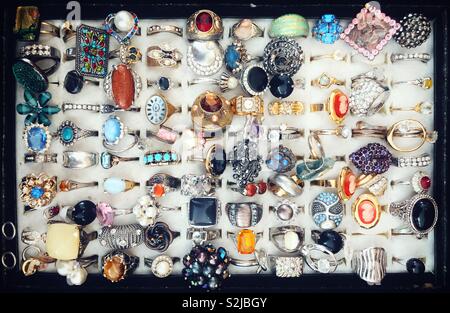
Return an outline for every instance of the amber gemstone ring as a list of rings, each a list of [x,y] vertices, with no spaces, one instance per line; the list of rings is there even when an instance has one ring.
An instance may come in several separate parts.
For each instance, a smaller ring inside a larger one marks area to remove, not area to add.
[[[311,104],[310,107],[311,112],[326,111],[328,112],[330,117],[335,123],[340,124],[343,122],[349,110],[349,100],[348,96],[338,89],[334,89],[330,94],[326,102],[322,103]]]
[[[387,206],[383,206],[379,204],[377,198],[370,194],[362,194],[355,200],[352,206],[353,217],[360,227],[367,229],[375,227],[378,223],[380,219],[381,212],[387,210]]]
[[[195,100],[191,110],[191,115],[194,125],[201,129],[210,131],[213,130],[221,129],[232,123],[233,113],[230,106],[230,102],[220,95],[209,91],[207,92],[200,94]]]
[[[263,237],[263,232],[254,233],[254,231],[247,229],[243,229],[237,233],[227,232],[227,237],[233,240],[239,253],[242,254],[251,254],[255,252],[255,247],[258,240]]]
[[[110,281],[114,283],[119,281],[125,279],[128,274],[134,271],[137,267],[139,263],[139,257],[129,255],[124,252],[117,250],[115,250],[103,256],[102,261],[102,268],[103,276]]]
[[[337,179],[331,180],[327,180],[323,179],[319,180],[311,180],[311,186],[329,187],[338,189],[338,194],[340,199],[344,201],[348,200],[352,197],[356,190],[357,186],[357,177],[349,167],[343,167]]]

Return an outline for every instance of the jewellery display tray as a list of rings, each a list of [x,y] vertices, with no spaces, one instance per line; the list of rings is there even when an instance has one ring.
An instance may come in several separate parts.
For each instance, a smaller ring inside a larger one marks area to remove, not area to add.
[[[402,112],[387,115],[379,114],[364,119],[349,115],[343,124],[354,128],[357,120],[363,120],[371,124],[388,126],[402,119],[412,118],[421,121],[428,130],[437,130],[439,135],[436,144],[426,144],[413,153],[396,152],[380,139],[365,137],[344,139],[333,136],[320,136],[327,156],[347,155],[370,142],[381,142],[396,156],[419,155],[426,152],[432,154],[432,165],[421,169],[432,177],[432,194],[439,206],[439,217],[434,231],[421,240],[411,236],[384,237],[379,235],[401,224],[384,211],[378,226],[365,231],[355,223],[351,215],[351,205],[359,193],[346,203],[345,219],[337,231],[369,234],[351,239],[352,249],[362,249],[372,246],[385,247],[388,257],[387,273],[380,286],[370,286],[351,271],[350,264],[340,265],[334,274],[317,274],[305,265],[303,275],[298,278],[276,278],[274,271],[255,275],[255,267],[241,268],[230,265],[231,277],[225,280],[221,289],[225,291],[285,292],[308,291],[385,291],[428,290],[437,291],[448,289],[449,226],[447,138],[448,92],[448,50],[444,49],[448,39],[448,8],[438,5],[428,5],[418,2],[405,5],[381,2],[381,10],[396,20],[411,12],[422,13],[432,21],[432,35],[422,46],[408,50],[391,41],[380,54],[396,52],[426,52],[432,55],[430,63],[406,62],[381,65],[387,77],[394,80],[406,80],[429,76],[433,78],[433,89],[423,90],[416,86],[394,86],[386,105],[409,107],[421,101],[433,102],[433,115]],[[16,114],[15,105],[23,101],[23,89],[16,84],[11,68],[16,52],[16,42],[12,31],[17,3],[3,9],[2,43],[2,76],[1,137],[2,154],[1,223],[11,221],[16,225],[17,235],[12,241],[1,236],[1,251],[13,251],[19,263],[13,270],[2,269],[2,289],[10,291],[40,290],[97,291],[116,290],[158,292],[173,292],[188,291],[187,285],[181,275],[182,263],[175,263],[173,275],[163,279],[156,278],[144,264],[144,257],[155,257],[161,253],[150,250],[144,245],[128,250],[129,254],[139,256],[141,260],[137,270],[119,283],[113,284],[102,277],[99,269],[90,266],[88,279],[82,286],[67,286],[65,277],[56,274],[54,265],[29,277],[23,275],[20,268],[21,252],[25,246],[20,239],[21,232],[26,226],[45,233],[46,222],[41,209],[24,215],[17,187],[22,177],[28,174],[44,172],[59,179],[70,179],[82,182],[99,181],[99,188],[85,188],[58,194],[51,204],[72,205],[86,198],[94,202],[105,201],[117,208],[130,208],[145,191],[145,181],[155,173],[165,173],[178,177],[184,174],[204,174],[204,168],[201,162],[186,162],[183,143],[186,133],[171,148],[183,156],[182,164],[152,168],[135,162],[118,165],[106,171],[100,166],[80,170],[66,169],[60,164],[64,150],[102,152],[101,137],[84,139],[67,148],[54,141],[48,151],[58,154],[58,164],[23,164],[25,146],[22,140],[23,116]],[[218,86],[203,84],[187,87],[186,81],[198,77],[188,67],[186,61],[187,38],[165,33],[146,37],[146,28],[157,23],[185,27],[186,19],[198,9],[210,9],[224,20],[224,37],[220,42],[224,50],[233,40],[228,37],[229,27],[242,18],[249,18],[265,29],[264,38],[256,38],[243,43],[251,55],[261,55],[266,44],[270,41],[267,32],[272,19],[287,13],[297,13],[307,18],[310,26],[323,14],[334,13],[344,27],[358,13],[364,4],[333,3],[322,6],[316,1],[291,1],[284,3],[236,4],[209,2],[198,4],[176,2],[156,4],[138,2],[122,4],[118,1],[81,3],[82,23],[98,27],[109,13],[125,10],[137,13],[143,35],[134,37],[131,44],[141,49],[143,61],[131,66],[142,78],[144,86],[134,105],[141,107],[141,112],[122,112],[116,113],[131,130],[140,130],[143,135],[147,129],[155,129],[147,120],[142,109],[151,94],[162,93],[173,105],[182,107],[182,113],[172,116],[165,125],[179,129],[192,127],[189,108],[200,93],[208,90],[219,93]],[[305,78],[305,90],[297,89],[285,100],[300,100],[305,106],[305,112],[298,116],[269,116],[266,106],[275,99],[268,91],[263,95],[265,110],[263,125],[277,126],[282,123],[305,130],[304,138],[280,141],[299,155],[309,156],[307,137],[310,129],[332,129],[336,127],[325,112],[309,113],[309,104],[322,102],[333,88],[323,89],[312,87],[310,81],[325,73],[347,81],[346,87],[336,87],[349,94],[350,77],[366,72],[374,66],[358,55],[353,63],[324,60],[309,62],[309,56],[330,53],[338,49],[352,55],[353,50],[341,40],[332,45],[323,44],[310,36],[298,40],[305,54],[305,63],[293,78]],[[227,231],[239,231],[229,223],[225,210],[226,202],[256,202],[264,205],[264,213],[261,221],[252,230],[265,232],[256,247],[264,247],[269,254],[282,255],[268,239],[269,228],[282,225],[267,208],[281,200],[269,192],[253,197],[245,197],[224,187],[215,192],[222,205],[222,215],[216,228],[222,228],[222,239],[211,242],[216,247],[225,247],[232,258],[249,259],[253,256],[239,255],[233,243],[226,235]],[[181,212],[163,212],[159,219],[181,234],[163,254],[181,258],[192,248],[192,242],[186,239],[188,198],[173,191],[157,201],[166,206],[182,206]],[[52,95],[52,104],[61,106],[62,102],[85,103],[110,103],[101,86],[85,86],[80,94],[72,95],[65,91],[62,83],[67,72],[74,69],[74,61],[64,62],[48,81],[59,81],[61,85],[50,85],[48,90]],[[167,41],[183,53],[182,65],[176,69],[147,67],[145,63],[146,47]],[[55,130],[63,120],[71,120],[80,128],[100,130],[101,124],[108,115],[82,111],[61,112],[51,117],[51,131]],[[307,181],[303,194],[290,200],[305,207],[305,211],[289,224],[305,227],[305,242],[312,242],[310,231],[316,228],[309,212],[309,204],[317,194],[328,189],[321,187],[311,187]],[[112,196],[103,193],[102,179],[115,176],[141,182],[140,186],[120,195]],[[426,272],[420,284],[406,271],[405,266],[390,262],[393,256],[403,258],[426,257]],[[67,13],[66,3],[56,4],[37,3],[42,19],[61,26]],[[414,193],[410,186],[388,187],[385,195],[377,198],[382,205],[410,198]],[[183,86],[164,92],[145,86],[145,79],[156,80],[160,75],[183,82]],[[390,168],[386,175],[391,180],[408,180],[418,168]],[[42,37],[41,41],[64,52],[75,45],[75,39],[65,43],[59,38]],[[109,251],[93,240],[82,255],[104,254]],[[321,178],[334,179],[345,164],[339,162]],[[239,131],[244,125],[245,117],[234,116],[231,131]],[[134,215],[115,217],[115,224],[135,223]],[[151,139],[151,150],[170,149],[168,145]],[[228,99],[245,93],[238,88],[222,94]],[[264,165],[258,178],[266,180],[273,173]],[[230,165],[222,177],[222,184],[233,180]],[[96,221],[84,228],[88,232],[98,230],[102,226]],[[137,156],[143,153],[134,148],[122,156]],[[118,43],[111,37],[110,50],[118,48]],[[110,60],[109,69],[120,61]],[[226,143],[227,152],[233,147]]]

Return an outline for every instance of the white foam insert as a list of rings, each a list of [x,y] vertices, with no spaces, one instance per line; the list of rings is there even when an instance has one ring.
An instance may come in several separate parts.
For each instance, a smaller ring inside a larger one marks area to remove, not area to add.
[[[162,167],[148,167],[136,162],[125,162],[106,171],[100,166],[79,170],[65,169],[61,164],[64,147],[55,139],[49,151],[58,153],[58,164],[24,164],[22,155],[26,152],[22,137],[24,117],[16,114],[17,147],[17,185],[26,174],[45,172],[61,179],[70,179],[82,182],[99,181],[99,188],[84,188],[65,193],[59,192],[52,204],[73,205],[86,198],[95,202],[105,201],[117,208],[128,208],[133,206],[138,198],[145,194],[145,181],[155,173],[161,172],[180,177],[184,174],[201,174],[205,171],[201,162],[186,162],[188,133],[184,135],[172,148],[183,154],[183,162],[177,165]],[[307,135],[310,129],[331,129],[336,127],[325,112],[309,113],[309,104],[323,102],[331,90],[312,87],[309,82],[324,72],[337,78],[347,80],[346,88],[340,88],[349,93],[350,77],[368,71],[371,67],[363,57],[357,56],[358,63],[337,62],[331,59],[309,62],[309,56],[330,53],[338,49],[348,54],[354,53],[352,49],[341,40],[331,46],[323,44],[311,37],[298,40],[305,54],[306,61],[294,78],[306,78],[305,90],[296,89],[287,100],[300,100],[305,104],[306,112],[299,116],[271,116],[265,111],[264,126],[275,126],[285,122],[288,126],[304,128]],[[405,266],[390,262],[392,256],[403,258],[416,257],[426,257],[426,270],[431,271],[434,267],[434,238],[433,233],[420,241],[413,236],[395,236],[389,239],[376,235],[397,227],[402,223],[384,212],[377,226],[370,230],[361,229],[351,216],[351,204],[363,190],[358,190],[357,194],[346,205],[346,215],[338,231],[367,234],[349,238],[347,244],[354,249],[376,246],[385,247],[388,255],[388,272],[405,272]],[[184,107],[182,114],[174,114],[165,125],[181,130],[192,126],[190,114],[187,108],[201,92],[208,90],[219,92],[218,87],[204,84],[187,87],[186,82],[196,76],[188,67],[185,58],[178,69],[169,69],[146,66],[145,61],[132,66],[143,80],[166,76],[183,83],[183,87],[171,89],[164,94],[172,104]],[[242,259],[252,259],[251,255],[239,255],[232,241],[226,238],[227,231],[239,231],[232,227],[224,209],[225,202],[255,201],[264,205],[264,213],[261,221],[253,229],[258,232],[264,231],[263,237],[257,244],[257,248],[265,248],[269,254],[283,255],[268,239],[268,229],[281,224],[269,210],[269,205],[274,205],[280,200],[269,192],[249,198],[224,188],[217,190],[216,195],[222,203],[222,216],[217,226],[225,234],[222,239],[213,242],[216,247],[223,246],[228,250],[230,256]],[[165,255],[182,257],[192,248],[192,243],[185,239],[188,223],[186,203],[190,199],[174,192],[159,200],[163,206],[182,206],[182,212],[164,212],[159,220],[169,223],[171,230],[181,231],[181,236],[173,241]],[[61,82],[60,86],[50,84],[49,91],[54,95],[50,103],[60,105],[65,102],[97,104],[110,103],[101,86],[85,85],[81,93],[74,95],[68,93],[62,86],[66,73],[74,68],[74,61],[62,63],[58,71],[48,79]],[[408,80],[426,76],[433,76],[433,59],[426,64],[414,60],[381,65],[390,80]],[[433,101],[433,90],[423,90],[417,86],[402,85],[392,88],[387,104],[393,103],[397,106],[410,107],[421,101]],[[68,118],[82,128],[101,131],[101,124],[109,116],[85,111],[67,111],[52,116],[51,131],[55,131],[60,123]],[[347,140],[331,136],[321,137],[327,155],[347,155],[370,142],[384,142],[378,139],[360,137]],[[309,231],[316,229],[309,212],[309,204],[316,195],[328,189],[310,186],[307,181],[303,194],[291,200],[306,207],[305,213],[298,216],[291,224],[305,228],[306,242],[312,242]],[[186,55],[188,41],[172,34],[163,33],[151,36],[136,36],[131,42],[142,51],[144,56],[148,46],[168,42]],[[402,119],[413,118],[422,122],[428,130],[433,130],[433,115],[424,115],[413,112],[399,112],[392,115],[377,114],[364,120],[371,124],[389,126]],[[111,175],[141,182],[141,187],[112,197],[104,193],[102,187],[103,180]],[[23,205],[18,197],[18,229],[20,233],[26,226],[42,232],[46,232],[46,221],[40,209],[23,215]],[[130,129],[139,130],[145,135],[145,129],[152,129],[143,112],[121,112],[117,114]],[[381,205],[411,197],[414,192],[410,186],[397,186],[394,190],[389,187],[384,196],[379,198]],[[392,40],[386,47],[381,55],[373,63],[380,63],[386,53],[399,52],[433,52],[433,38],[412,51],[402,48]],[[100,153],[104,150],[101,137],[91,137],[77,142],[71,149]],[[148,274],[150,270],[143,265],[143,257],[154,257],[159,254],[142,245],[127,252],[142,258],[136,274]],[[266,32],[264,38],[256,38],[244,43],[251,55],[261,55],[269,39]],[[285,140],[281,143],[292,149],[296,154],[309,155],[307,141],[305,137],[297,140]],[[417,169],[413,168],[400,169],[392,166],[386,174],[389,179],[410,179]],[[148,26],[155,24],[168,24],[185,27],[185,19],[161,20],[142,19],[140,23],[143,35]],[[43,43],[56,47],[62,51],[75,45],[75,39],[65,43],[57,38],[50,39],[43,37]],[[147,99],[159,90],[144,87],[135,104],[143,109]],[[94,254],[104,255],[107,251],[95,240],[89,244],[84,254],[88,256]],[[220,42],[224,49],[233,41],[228,36],[228,28],[239,20],[224,18],[225,36]],[[115,224],[126,224],[136,222],[133,215],[115,217]],[[255,268],[242,268],[230,266],[231,274],[255,273]],[[345,163],[338,163],[324,178],[335,179]],[[409,155],[417,155],[427,152],[433,155],[433,145],[426,143],[417,151]],[[244,125],[245,117],[235,117],[232,124],[232,130],[238,130]],[[171,149],[168,145],[152,140],[151,149]],[[223,95],[228,99],[245,93],[238,88]],[[254,19],[256,23],[268,30],[271,19]],[[232,179],[232,169],[229,165],[223,176],[223,184]],[[264,165],[258,179],[265,179],[273,173]],[[359,118],[350,115],[345,122],[346,126],[354,127]],[[350,264],[338,266],[337,273],[351,273]],[[88,232],[101,229],[99,223],[95,221],[84,229]],[[136,147],[122,156],[137,156],[143,154]],[[23,89],[17,85],[17,103],[23,102]],[[269,91],[264,94],[265,107],[274,99]],[[82,22],[94,26],[101,26],[101,20]],[[111,38],[110,51],[119,46],[115,39]],[[183,264],[177,262],[174,273],[180,273]],[[432,175],[432,165],[423,170]],[[110,62],[110,67],[120,61],[113,58]],[[64,211],[55,219],[64,219]],[[62,21],[50,21],[56,25],[61,25]],[[305,266],[305,274],[313,272]],[[390,149],[395,156],[403,155]],[[46,270],[56,271],[52,265]],[[345,27],[349,21],[341,21]],[[310,28],[315,21],[309,20]],[[228,152],[233,147],[227,144]],[[20,242],[20,251],[25,245]]]

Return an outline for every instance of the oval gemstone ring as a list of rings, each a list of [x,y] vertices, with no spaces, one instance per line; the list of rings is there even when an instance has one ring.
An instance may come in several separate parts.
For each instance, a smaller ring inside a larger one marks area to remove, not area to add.
[[[55,137],[58,137],[61,144],[65,146],[72,146],[77,140],[82,139],[87,137],[91,137],[98,136],[98,131],[92,130],[86,130],[79,128],[74,122],[67,120],[61,123],[58,129]]]
[[[139,141],[139,131],[127,131],[127,129],[121,121],[120,118],[115,115],[111,115],[103,124],[102,126],[103,146],[110,151],[117,153],[124,152],[134,147]],[[113,148],[118,145],[120,141],[127,133],[133,136],[134,138],[133,142],[121,149]]]
[[[164,96],[157,94],[150,96],[147,102],[145,108],[146,112],[146,116],[150,123],[154,125],[160,125],[166,122],[169,117],[174,114],[181,112],[181,107],[176,107],[167,101],[167,100]]]

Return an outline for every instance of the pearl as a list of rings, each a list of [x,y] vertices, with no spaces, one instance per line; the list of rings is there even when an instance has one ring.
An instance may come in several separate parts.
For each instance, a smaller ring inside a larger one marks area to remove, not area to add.
[[[170,265],[168,262],[162,261],[156,265],[156,271],[157,275],[164,277],[171,273],[170,266]]]
[[[78,286],[83,284],[87,279],[88,274],[86,270],[83,268],[78,268],[78,269],[73,271],[67,275],[67,281],[69,285],[76,285]]]
[[[228,81],[227,82],[228,89],[233,89],[237,87],[239,83],[238,79],[237,79],[234,77],[229,77]]]
[[[117,12],[114,18],[114,24],[118,31],[123,32],[129,32],[132,28],[134,25],[134,20],[133,16],[130,12],[123,10],[118,12]]]
[[[57,260],[56,263],[56,268],[59,275],[66,276],[73,270],[74,266],[76,261],[67,261]]]

